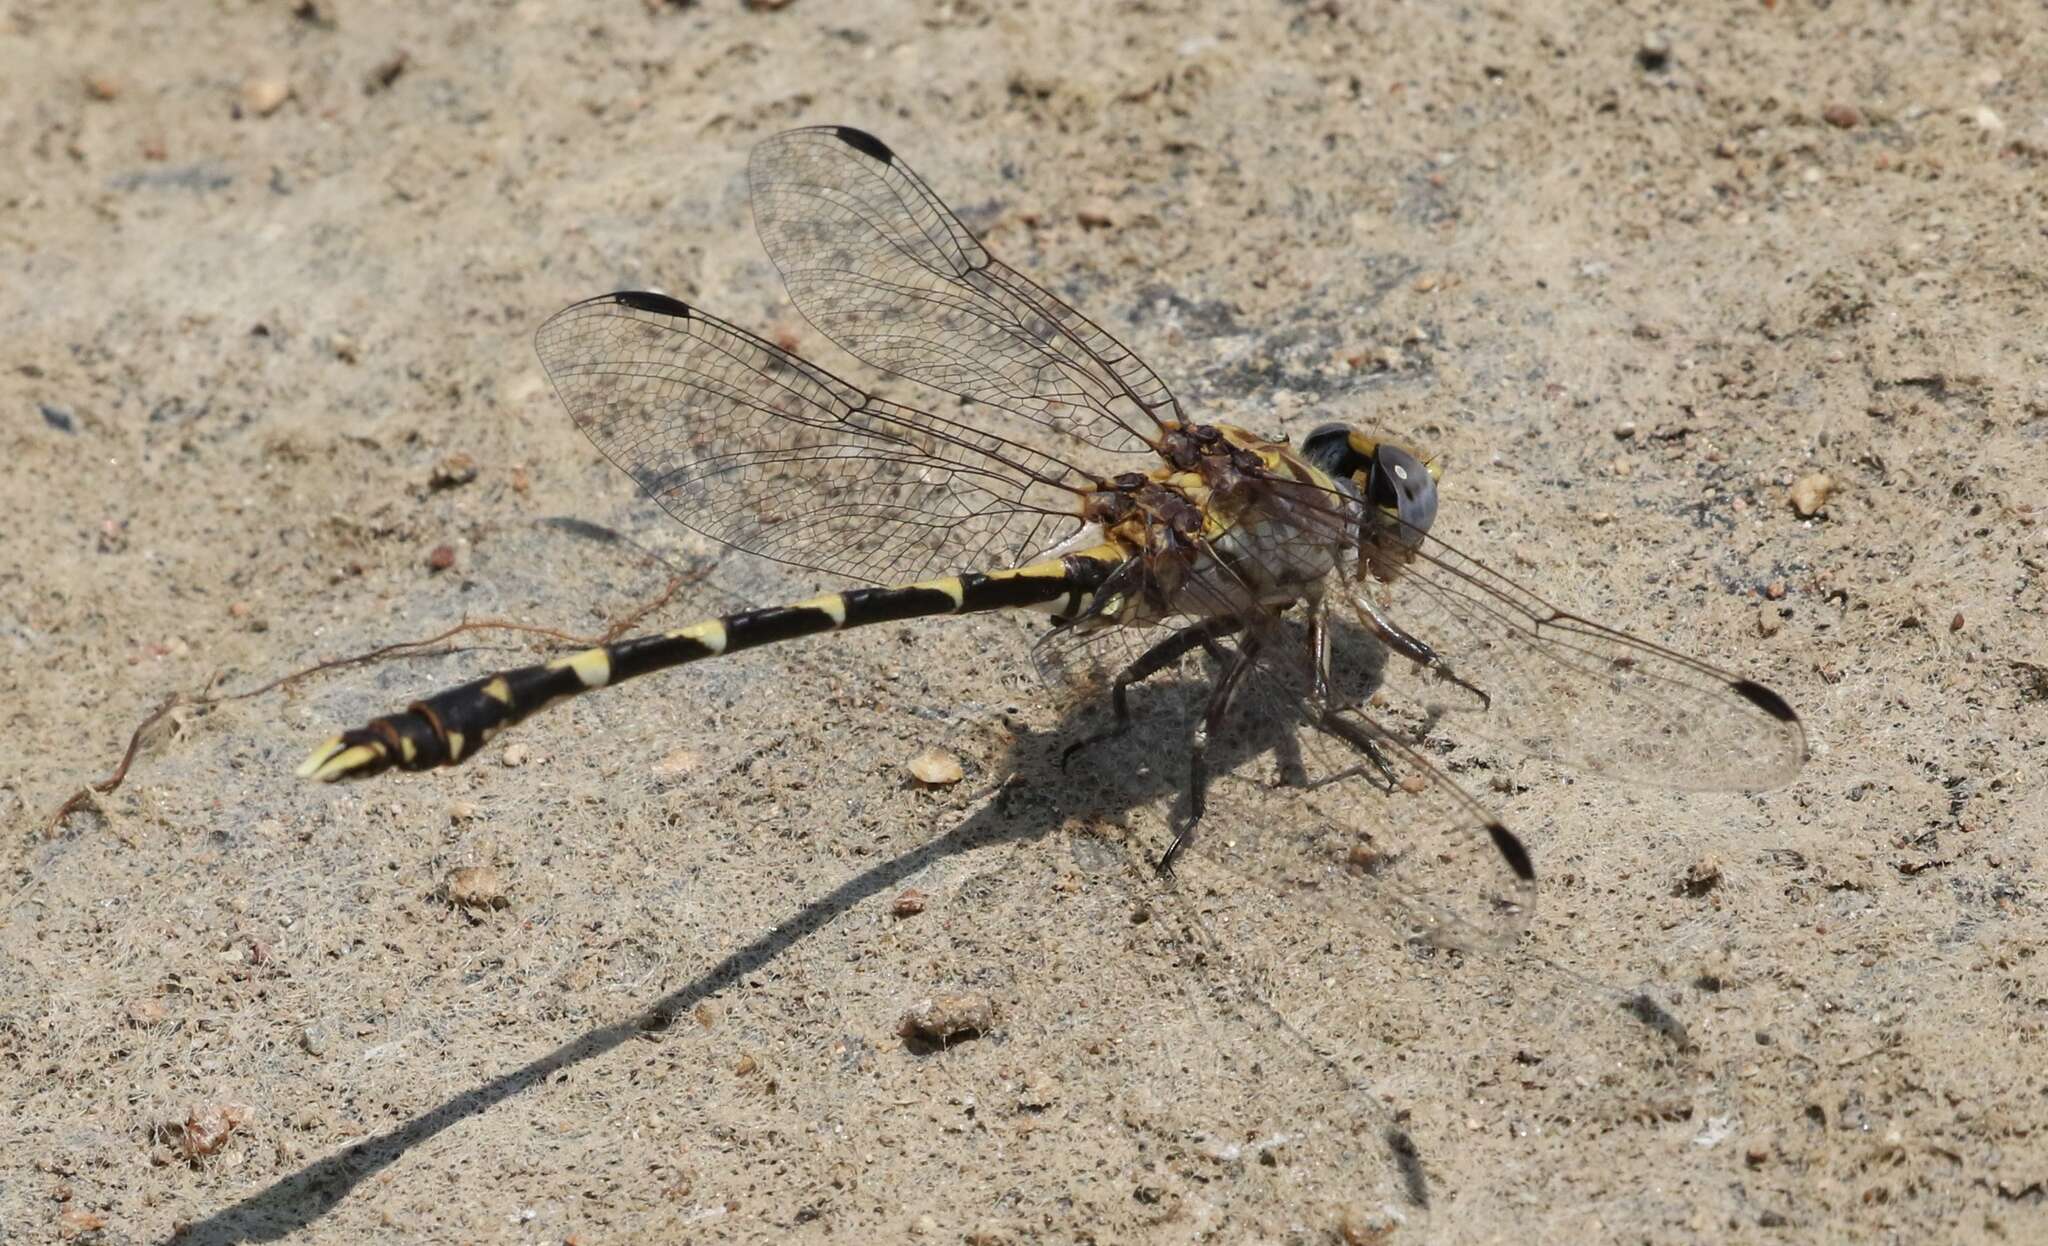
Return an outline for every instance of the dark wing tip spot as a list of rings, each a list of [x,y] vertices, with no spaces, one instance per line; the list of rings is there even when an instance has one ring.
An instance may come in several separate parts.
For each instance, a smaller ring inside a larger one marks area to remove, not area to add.
[[[839,140],[864,155],[880,163],[893,164],[895,155],[888,146],[868,132],[850,126],[834,126],[831,131]]]
[[[620,291],[607,297],[619,304],[631,309],[686,319],[691,317],[693,313],[689,306],[667,295],[644,291]]]
[[[1780,722],[1798,722],[1798,715],[1780,695],[1771,689],[1753,681],[1744,679],[1733,682],[1730,687],[1733,692]]]
[[[1502,823],[1496,821],[1488,824],[1487,830],[1495,846],[1518,879],[1527,882],[1533,881],[1535,877],[1532,862],[1525,847],[1517,837]]]

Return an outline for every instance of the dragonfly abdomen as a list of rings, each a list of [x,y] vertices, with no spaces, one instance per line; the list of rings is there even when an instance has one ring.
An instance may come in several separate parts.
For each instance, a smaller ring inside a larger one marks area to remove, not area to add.
[[[1125,554],[1117,545],[1108,545],[1015,569],[955,575],[904,586],[855,589],[822,595],[799,603],[738,612],[665,632],[633,637],[527,667],[495,673],[446,690],[335,737],[314,750],[299,767],[300,776],[326,781],[369,776],[391,768],[421,770],[457,764],[476,752],[497,733],[559,700],[674,666],[824,632],[938,615],[1015,608],[1042,608],[1066,618],[1080,613]]]

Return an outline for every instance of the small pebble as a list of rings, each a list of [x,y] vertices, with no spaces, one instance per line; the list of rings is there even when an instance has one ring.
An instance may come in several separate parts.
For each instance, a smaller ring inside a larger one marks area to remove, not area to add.
[[[927,905],[927,895],[921,891],[913,888],[906,890],[897,896],[892,905],[892,913],[895,917],[904,918],[923,913]]]
[[[978,1035],[993,1028],[994,1004],[988,995],[976,992],[937,994],[924,999],[905,1012],[898,1031],[903,1037],[936,1043]]]
[[[435,489],[445,489],[466,484],[476,479],[480,470],[476,460],[468,453],[456,452],[445,456],[436,462],[430,474],[429,487]]]
[[[1825,473],[1815,472],[1802,477],[1790,489],[1790,500],[1795,512],[1802,517],[1811,517],[1822,510],[1835,487],[1833,479]]]
[[[225,1146],[232,1133],[247,1124],[253,1115],[252,1109],[243,1104],[230,1103],[199,1106],[192,1108],[183,1122],[169,1127],[164,1132],[172,1137],[181,1152],[190,1163],[216,1153]]]
[[[125,1011],[127,1021],[137,1028],[152,1028],[166,1020],[168,1015],[165,1007],[159,1000],[152,998],[142,998],[130,1002]]]
[[[316,1023],[304,1026],[300,1030],[298,1036],[299,1044],[307,1054],[317,1057],[324,1056],[331,1047],[332,1036],[327,1027]]]
[[[1346,1204],[1338,1218],[1337,1235],[1343,1246],[1373,1246],[1393,1240],[1404,1221],[1395,1218],[1386,1207],[1373,1211],[1355,1204]]]
[[[1702,896],[1722,882],[1722,867],[1717,858],[1712,856],[1704,856],[1694,862],[1689,868],[1682,888],[1685,894],[1695,897]]]
[[[1671,44],[1664,32],[1652,30],[1644,35],[1636,53],[1636,63],[1646,71],[1660,71],[1668,67],[1671,55]]]
[[[118,97],[120,90],[119,82],[110,76],[102,74],[96,74],[87,77],[84,85],[89,98],[103,102],[110,101]]]
[[[439,572],[447,570],[453,566],[456,560],[455,550],[450,544],[439,544],[431,550],[427,558],[427,566],[431,572]]]
[[[681,748],[671,752],[657,761],[650,768],[653,775],[662,778],[671,778],[689,774],[698,768],[702,762],[702,755],[698,751],[687,748]]]
[[[1949,629],[1952,633],[1959,632],[1965,625],[1965,619],[1962,613],[1958,612],[1952,616],[1949,625]]]
[[[1436,289],[1441,279],[1436,274],[1425,274],[1413,280],[1412,289],[1417,293],[1427,293]]]
[[[59,1237],[68,1240],[85,1240],[98,1241],[107,1224],[105,1216],[86,1207],[71,1202],[57,1215],[57,1229]]]
[[[451,803],[448,808],[448,815],[451,822],[459,823],[471,820],[477,816],[479,809],[476,803],[468,800],[458,800]]]
[[[921,784],[934,787],[951,785],[960,782],[964,776],[961,764],[952,754],[935,748],[928,748],[911,759],[906,767],[911,776]]]
[[[471,866],[454,869],[448,874],[445,885],[445,893],[450,902],[465,908],[478,909],[495,909],[507,907],[509,903],[498,871],[492,866]]]
[[[1780,612],[1768,607],[1760,607],[1757,616],[1757,630],[1760,637],[1767,638],[1775,635],[1781,630],[1783,622]]]
[[[1971,119],[1979,128],[1988,134],[1995,134],[2005,130],[2005,124],[2000,116],[1988,106],[1980,106],[1972,112]]]
[[[1765,596],[1769,599],[1774,601],[1781,600],[1786,596],[1787,587],[1784,581],[1781,579],[1770,582],[1765,589]]]
[[[1636,436],[1637,428],[1633,422],[1624,422],[1614,427],[1613,434],[1617,440],[1628,440]]]
[[[1352,845],[1346,855],[1346,867],[1353,872],[1364,875],[1375,875],[1389,863],[1385,855],[1363,844]]]
[[[72,412],[67,408],[50,404],[39,404],[39,411],[43,420],[48,426],[60,432],[71,433],[75,428]]]
[[[519,744],[513,744],[506,747],[500,755],[500,764],[506,768],[515,768],[525,765],[529,759],[530,755],[526,747]]]
[[[1090,204],[1079,209],[1076,214],[1076,221],[1085,229],[1095,229],[1108,228],[1114,224],[1114,218],[1108,206],[1100,204]]]
[[[258,117],[267,117],[274,113],[291,97],[292,89],[288,81],[280,77],[258,76],[246,80],[241,89],[241,102],[246,111]]]
[[[1824,121],[1838,129],[1851,129],[1862,123],[1863,117],[1858,108],[1845,103],[1833,103],[1824,108],[1821,115]]]
[[[407,52],[400,50],[377,65],[364,83],[365,94],[373,95],[391,87],[410,65],[410,58]]]

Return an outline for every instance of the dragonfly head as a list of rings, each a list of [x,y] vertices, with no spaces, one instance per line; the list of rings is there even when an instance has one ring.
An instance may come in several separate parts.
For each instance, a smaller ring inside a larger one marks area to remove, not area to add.
[[[1409,550],[1418,548],[1434,521],[1438,507],[1437,485],[1442,471],[1437,461],[1424,461],[1403,447],[1376,440],[1346,425],[1332,423],[1316,428],[1302,443],[1303,458],[1337,481],[1348,483],[1370,505],[1392,521],[1393,539]]]

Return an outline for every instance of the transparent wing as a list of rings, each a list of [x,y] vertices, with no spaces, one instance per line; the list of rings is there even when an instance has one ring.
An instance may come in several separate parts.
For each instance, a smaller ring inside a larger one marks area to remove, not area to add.
[[[964,568],[1012,566],[1027,561],[1079,527],[1075,486],[1086,477],[1072,465],[983,429],[873,397],[812,364],[679,301],[652,293],[615,293],[572,305],[542,324],[535,341],[541,362],[575,422],[602,452],[677,520],[711,538],[784,563],[869,583],[897,583]]]
[[[1208,815],[1194,831],[1193,853],[1273,895],[1278,908],[1307,913],[1309,935],[1267,967],[1303,985],[1310,1012],[1322,1015],[1369,980],[1391,933],[1409,944],[1499,952],[1515,942],[1534,917],[1537,867],[1516,837],[1449,772],[1463,754],[1421,731],[1395,731],[1362,699],[1381,675],[1376,663],[1332,662],[1329,700],[1343,706],[1334,725],[1318,726],[1317,672],[1323,665],[1304,622],[1266,609],[1242,613],[1209,645],[1193,648],[1144,699],[1146,718],[1160,707],[1187,738],[1219,671],[1254,644],[1258,655],[1212,742]],[[1686,1103],[1695,1068],[1684,1027],[1659,1000],[1675,992],[1616,987],[1519,952],[1493,970],[1474,971],[1505,1010],[1547,1018],[1547,1033],[1571,1036],[1566,1046],[1548,1049],[1513,1025],[1480,1028],[1471,1051],[1512,1074],[1525,1089],[1549,1082],[1564,1095],[1571,1119],[1580,1119],[1608,1085],[1623,1083],[1630,1113]],[[1183,624],[1216,619],[1251,587],[1223,576],[1190,578],[1178,600]],[[1338,507],[1300,497],[1260,504],[1267,540],[1282,540],[1284,516],[1311,525],[1294,531],[1301,543]],[[1060,669],[1100,668],[1102,658],[1130,659],[1127,628],[1066,644]],[[1363,1022],[1341,1021],[1334,1037],[1401,1029],[1380,999]],[[1224,891],[1203,891],[1202,907],[1211,916],[1250,912],[1257,899],[1237,900]],[[1173,749],[1164,765],[1185,766],[1185,754]],[[1336,601],[1323,616],[1337,631]],[[1353,648],[1376,644],[1357,634]],[[1151,635],[1171,634],[1164,622]]]
[[[1156,374],[1104,329],[1054,295],[993,257],[923,181],[880,141],[860,130],[836,126],[793,130],[765,140],[752,152],[750,176],[757,229],[796,306],[813,325],[852,354],[879,368],[1011,413],[1108,451],[1145,452],[1161,421],[1181,419],[1177,402]]]
[[[1287,752],[1257,798],[1260,809],[1196,832],[1195,849],[1228,869],[1355,927],[1362,918],[1378,919],[1406,939],[1442,946],[1478,950],[1504,947],[1525,928],[1535,909],[1536,871],[1523,845],[1494,812],[1470,795],[1413,741],[1393,734],[1368,712],[1355,708],[1339,713],[1327,731],[1316,726],[1304,686],[1309,676],[1297,627],[1270,627],[1259,664],[1245,682],[1244,726],[1293,719],[1294,729],[1275,737]]]
[[[1410,534],[1418,546],[1390,582],[1351,573],[1330,591],[1349,598],[1363,627],[1388,641],[1376,701],[1402,721],[1430,722],[1454,715],[1454,730],[1588,773],[1654,786],[1693,790],[1762,791],[1789,782],[1808,758],[1804,729],[1795,711],[1772,689],[1692,657],[1558,608],[1509,577],[1432,535]],[[1331,493],[1314,483],[1266,476],[1259,483],[1271,496],[1257,510],[1271,519],[1262,558],[1286,557],[1279,547],[1356,543],[1355,511],[1326,502]],[[1428,648],[1440,665],[1425,665],[1399,635]]]
[[[1704,662],[1554,607],[1525,587],[1432,536],[1406,571],[1390,585],[1356,584],[1368,607],[1429,646],[1451,670],[1485,696],[1483,700],[1409,662],[1389,662],[1384,693],[1406,698],[1424,713],[1456,712],[1456,729],[1591,774],[1677,789],[1759,791],[1789,782],[1808,757],[1804,730],[1795,712],[1773,690]]]
[[[1188,576],[1175,595],[1176,614],[1141,625],[1052,633],[1039,645],[1039,662],[1072,683],[1079,672],[1100,683],[1138,662],[1185,628],[1205,627],[1205,639],[1158,671],[1141,704],[1149,740],[1193,738],[1215,672],[1251,652],[1252,668],[1238,681],[1210,747],[1209,811],[1193,832],[1193,851],[1285,896],[1315,905],[1337,921],[1447,947],[1502,947],[1524,928],[1534,907],[1534,868],[1516,836],[1408,739],[1391,734],[1370,714],[1355,707],[1324,721],[1315,709],[1315,657],[1303,624],[1248,601],[1247,586],[1219,559],[1214,574]],[[1244,780],[1241,774],[1270,750],[1277,760],[1262,779]],[[1168,766],[1185,767],[1186,752],[1176,747]]]

